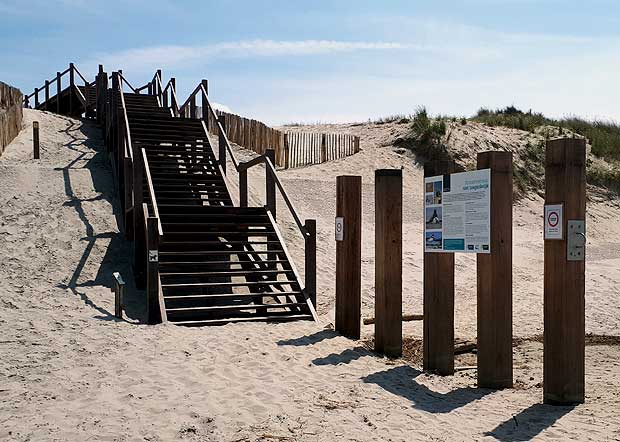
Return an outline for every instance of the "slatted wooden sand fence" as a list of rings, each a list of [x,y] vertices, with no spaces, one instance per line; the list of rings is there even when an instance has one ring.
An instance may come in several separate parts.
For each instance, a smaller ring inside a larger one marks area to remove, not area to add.
[[[221,111],[216,111],[218,118],[223,118],[226,134],[229,140],[245,148],[262,155],[269,149],[273,149],[275,153],[275,162],[278,167],[291,168],[321,163],[345,157],[359,152],[359,137],[347,134],[333,134],[302,132],[284,132],[272,128],[259,121],[242,117],[237,115]],[[217,131],[217,125],[214,120],[215,116],[209,115],[208,127],[213,132]]]
[[[359,137],[347,134],[334,134],[299,132],[289,132],[284,135],[284,146],[283,151],[285,168],[292,168],[321,163],[345,157],[356,153],[360,151]]]

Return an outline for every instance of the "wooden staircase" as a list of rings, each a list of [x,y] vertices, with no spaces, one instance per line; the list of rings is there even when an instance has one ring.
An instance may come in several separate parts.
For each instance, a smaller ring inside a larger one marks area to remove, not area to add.
[[[124,93],[123,96],[134,153],[143,150],[147,158],[141,195],[151,214],[155,212],[149,192],[149,178],[152,184],[163,235],[159,238],[159,274],[167,320],[178,325],[195,326],[244,321],[281,321],[313,318],[312,308],[301,286],[298,274],[291,260],[281,235],[271,213],[264,207],[234,207],[227,185],[210,143],[203,120],[173,117],[169,109],[161,107],[156,96]]]

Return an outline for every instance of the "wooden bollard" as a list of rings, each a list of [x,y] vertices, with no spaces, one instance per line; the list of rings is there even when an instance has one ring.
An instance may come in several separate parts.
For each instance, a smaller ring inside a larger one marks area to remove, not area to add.
[[[115,305],[115,317],[121,319],[122,319],[123,315],[123,302],[124,297],[125,283],[122,277],[119,272],[113,272],[114,281]]]
[[[39,122],[35,121],[33,123],[33,151],[34,159],[40,159],[40,148],[39,127]]]
[[[434,371],[442,375],[450,375],[454,373],[454,265],[455,261],[453,253],[424,253],[423,314],[424,318],[423,347],[423,366],[425,371]],[[454,172],[454,161],[433,161],[425,164],[424,169],[424,177],[441,175]]]
[[[391,357],[398,357],[402,355],[402,169],[397,169],[375,170],[375,320],[375,350]]]
[[[477,157],[477,169],[491,169],[490,218],[490,236],[491,254],[477,254],[477,364],[478,386],[482,388],[511,388],[513,384],[512,329],[512,214],[513,188],[512,153],[496,151],[480,152]]]
[[[337,205],[336,209],[337,225],[342,220],[340,233],[336,230],[336,296],[335,329],[346,337],[360,339],[361,323],[361,206],[361,176],[337,176]]]
[[[544,244],[544,351],[543,382],[544,402],[550,404],[565,405],[585,402],[585,232],[586,198],[586,144],[584,139],[563,139],[547,141],[545,168],[546,193],[545,198],[545,205],[563,205],[562,211],[554,221],[562,227],[560,239],[545,239]],[[579,247],[569,249],[570,244]]]

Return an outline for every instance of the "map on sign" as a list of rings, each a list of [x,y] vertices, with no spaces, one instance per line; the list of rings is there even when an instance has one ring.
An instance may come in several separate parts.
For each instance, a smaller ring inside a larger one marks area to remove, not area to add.
[[[447,252],[490,253],[490,169],[484,169],[473,171],[425,178],[424,187],[424,230],[425,252]]]

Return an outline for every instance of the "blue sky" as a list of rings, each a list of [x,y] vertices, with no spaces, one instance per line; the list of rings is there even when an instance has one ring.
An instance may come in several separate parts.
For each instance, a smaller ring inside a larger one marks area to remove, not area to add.
[[[479,0],[443,1],[369,0],[295,1],[290,0],[180,1],[0,0],[0,79],[28,92],[73,60],[84,74],[94,75],[98,63],[103,63],[108,72],[121,68],[131,83],[144,84],[160,66],[166,79],[175,75],[181,99],[203,78],[209,79],[211,100],[227,106],[234,112],[273,124],[289,122],[335,122],[358,121],[411,111],[424,104],[432,114],[473,115],[479,107],[515,106],[544,112],[551,116],[578,115],[590,118],[620,119],[620,5],[617,0]]]

